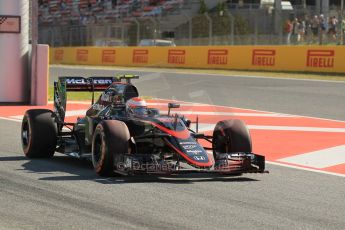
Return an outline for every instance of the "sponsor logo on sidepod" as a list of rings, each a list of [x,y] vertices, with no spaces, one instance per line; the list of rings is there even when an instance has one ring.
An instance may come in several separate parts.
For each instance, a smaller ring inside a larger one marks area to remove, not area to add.
[[[202,151],[200,150],[186,150],[187,153],[196,154],[202,153]]]
[[[193,156],[194,159],[200,161],[207,159],[203,156]]]
[[[197,146],[195,145],[182,145],[183,148],[187,150],[192,149],[193,149]]]
[[[189,145],[194,144],[195,146],[195,142],[179,142],[180,145]]]

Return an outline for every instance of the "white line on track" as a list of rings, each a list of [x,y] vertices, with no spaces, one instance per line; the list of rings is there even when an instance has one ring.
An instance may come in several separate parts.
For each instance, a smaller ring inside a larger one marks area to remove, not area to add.
[[[344,164],[345,162],[345,145],[340,145],[342,146],[338,146],[307,153],[297,155],[280,159],[276,161],[293,164],[310,167],[317,168],[321,169],[337,165]]]
[[[179,113],[183,115],[206,115],[225,116],[229,116],[248,117],[296,117],[292,115],[279,114],[275,113],[247,113],[229,112],[220,112],[212,111],[208,112],[202,111],[197,111],[191,110],[183,111],[175,110],[177,111],[172,111],[172,113],[176,113],[175,112]],[[168,113],[168,111],[161,110],[160,112],[163,113]]]
[[[345,174],[336,173],[324,171],[315,169],[311,169],[303,167],[295,166],[282,163],[273,162],[269,161],[266,161],[267,164],[275,165],[284,167],[296,169],[306,171],[314,172],[324,174],[336,176],[340,177],[344,177],[345,179]]]
[[[10,119],[19,120],[21,120],[22,119],[24,115],[18,115],[16,116],[10,116]]]
[[[66,115],[66,117],[71,116],[76,116],[83,115],[85,116],[87,110],[73,110],[69,111],[66,111],[65,117]]]
[[[190,106],[194,107],[203,106],[210,106],[209,104],[193,103],[179,103],[181,107],[182,106]],[[165,106],[167,107],[169,102],[163,103],[165,102],[147,102],[147,105],[152,106]],[[178,103],[177,101],[176,103]]]
[[[11,118],[4,117],[0,117],[0,119],[5,120],[18,122],[22,122],[22,117],[21,119]]]
[[[216,124],[215,124],[199,123],[198,126],[198,132],[200,133],[208,131],[213,131],[214,128]],[[196,130],[196,124],[194,123],[191,124],[191,129],[194,130]]]
[[[280,131],[294,131],[313,132],[322,132],[341,133],[345,133],[345,128],[333,128],[313,127],[309,127],[289,126],[277,126],[251,125],[247,125],[247,127],[251,130],[261,130]],[[201,132],[212,131],[215,124],[209,123],[199,123],[199,132]]]
[[[71,104],[84,104],[92,106],[91,105],[91,100],[89,101],[69,101],[66,103]],[[48,101],[48,104],[54,104],[54,101]]]
[[[67,111],[65,115],[66,117],[73,116],[85,115],[85,114],[87,110],[70,110],[72,111]],[[9,118],[18,119],[22,119],[23,117],[23,115],[18,115],[16,116],[12,116]]]
[[[282,131],[295,131],[314,132],[328,132],[341,133],[345,133],[345,128],[332,128],[314,127],[306,127],[288,126],[268,126],[252,125],[248,125],[248,128],[252,130],[270,130],[275,131],[273,130]]]
[[[308,116],[292,114],[288,114],[284,113],[284,115],[288,115],[296,117],[305,118],[315,119],[329,121],[333,121],[345,123],[345,121],[344,120],[340,120],[324,118]],[[277,112],[268,111],[253,109],[242,108],[230,106],[216,105],[212,105],[217,107],[224,108],[239,109],[253,112],[270,113],[275,113]],[[167,99],[162,99],[154,98],[154,100],[165,100]],[[187,103],[189,102],[183,101],[179,101],[183,103]],[[173,99],[172,101],[174,101]],[[206,103],[205,105],[207,105]]]

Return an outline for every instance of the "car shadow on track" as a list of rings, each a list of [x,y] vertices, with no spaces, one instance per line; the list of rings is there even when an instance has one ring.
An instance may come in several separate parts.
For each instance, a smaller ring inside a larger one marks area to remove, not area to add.
[[[29,160],[23,156],[13,156],[9,157],[0,157],[0,161],[27,161],[22,164],[22,170],[32,173],[43,175],[39,180],[54,181],[77,181],[86,180],[93,181],[104,184],[120,184],[143,183],[160,183],[185,184],[207,182],[254,182],[259,180],[241,176],[235,176],[200,173],[177,175],[166,175],[162,176],[152,175],[118,176],[110,177],[100,177],[96,175],[92,168],[91,162],[84,160],[80,160],[66,156],[55,156],[51,159],[35,159]]]
[[[0,162],[11,161],[20,161],[27,160],[27,158],[23,156],[8,156],[4,157],[0,157]]]

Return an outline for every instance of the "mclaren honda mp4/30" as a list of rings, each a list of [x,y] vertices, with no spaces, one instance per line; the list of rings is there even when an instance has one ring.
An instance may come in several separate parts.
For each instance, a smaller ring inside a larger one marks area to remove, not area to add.
[[[181,107],[175,103],[168,103],[168,114],[161,115],[158,109],[143,107],[141,113],[133,113],[137,108],[128,107],[127,102],[137,99],[140,103],[138,91],[130,80],[140,78],[135,75],[123,75],[115,77],[60,77],[54,84],[54,111],[43,109],[33,109],[26,111],[22,122],[21,137],[24,154],[29,158],[45,158],[52,157],[57,152],[78,158],[90,159],[97,174],[101,176],[106,176],[120,174],[124,175],[143,174],[170,174],[193,173],[199,172],[224,174],[265,173],[265,160],[264,156],[252,153],[252,146],[250,134],[243,121],[236,119],[219,121],[215,127],[212,136],[198,133],[198,121],[196,121],[196,131],[191,130],[191,121],[180,115],[171,113],[171,109]],[[87,91],[92,92],[92,103],[84,117],[78,118],[75,123],[65,122],[67,91]],[[94,91],[103,91],[96,102],[94,103]],[[204,147],[199,143],[201,139],[207,141],[211,147]],[[213,152],[213,157],[207,151]]]

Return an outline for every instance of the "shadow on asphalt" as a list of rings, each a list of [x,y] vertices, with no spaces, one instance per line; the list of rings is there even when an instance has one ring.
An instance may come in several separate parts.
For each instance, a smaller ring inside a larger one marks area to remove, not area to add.
[[[13,156],[9,157],[0,157],[0,162],[5,161],[3,162],[8,161],[20,161],[27,160],[27,158],[23,156]]]
[[[177,175],[163,175],[165,176],[149,175],[102,177],[97,176],[93,170],[91,161],[81,160],[66,156],[55,156],[51,159],[37,159],[29,160],[24,156],[13,156],[9,157],[0,157],[0,161],[20,161],[27,160],[23,165],[22,163],[23,168],[18,170],[24,170],[30,173],[46,175],[38,180],[55,181],[72,181],[89,180],[104,184],[119,184],[142,183],[161,183],[182,184],[186,184],[206,182],[254,182],[258,180],[242,176],[235,176],[200,173]],[[54,174],[54,176],[45,176],[48,174]],[[65,174],[63,175],[56,175],[58,174]]]

